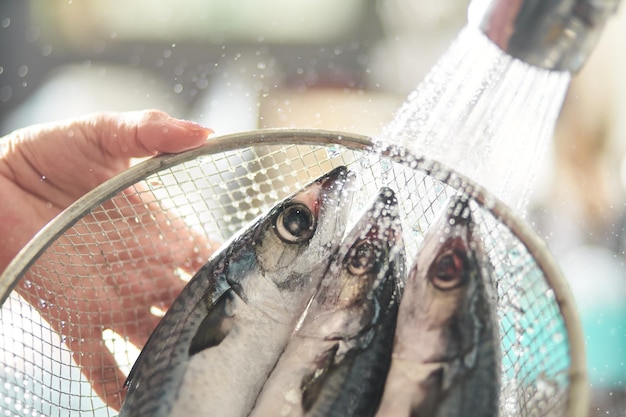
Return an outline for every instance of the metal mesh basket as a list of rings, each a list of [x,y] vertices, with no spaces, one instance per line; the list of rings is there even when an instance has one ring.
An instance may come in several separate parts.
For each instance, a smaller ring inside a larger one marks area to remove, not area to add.
[[[582,335],[570,292],[544,243],[505,206],[478,185],[434,161],[416,157],[395,146],[376,144],[367,137],[336,132],[305,130],[263,130],[215,138],[201,148],[176,155],[162,155],[140,163],[90,192],[50,223],[12,262],[0,279],[2,338],[0,342],[0,409],[5,416],[116,415],[95,393],[78,363],[97,364],[105,360],[93,354],[93,343],[113,353],[119,367],[127,372],[139,352],[131,339],[121,336],[141,320],[132,303],[140,293],[144,301],[174,297],[180,287],[168,285],[173,276],[181,276],[183,268],[162,268],[181,259],[189,263],[189,227],[201,240],[223,241],[259,214],[312,179],[340,165],[346,165],[358,174],[355,210],[365,205],[383,184],[396,190],[400,204],[408,260],[412,259],[424,234],[453,194],[468,194],[496,275],[502,358],[500,416],[586,416],[587,394]],[[130,284],[129,274],[139,274],[148,279],[153,294],[143,288],[119,289]],[[138,345],[149,336],[150,326],[139,330]],[[96,289],[105,285],[112,287],[106,300]],[[112,373],[110,383],[121,386],[124,378]],[[115,331],[105,328],[105,322],[114,323]],[[27,301],[20,294],[36,294]],[[112,315],[107,321],[97,315]]]

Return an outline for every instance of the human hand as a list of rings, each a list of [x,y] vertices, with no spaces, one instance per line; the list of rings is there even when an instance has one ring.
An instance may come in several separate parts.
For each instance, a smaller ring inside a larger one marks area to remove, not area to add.
[[[185,284],[173,272],[178,267],[191,274],[204,263],[214,249],[204,236],[194,233],[174,214],[160,208],[151,193],[126,192],[105,203],[102,208],[91,213],[54,243],[64,251],[48,251],[33,267],[42,272],[26,274],[17,290],[65,340],[76,362],[93,385],[95,392],[111,407],[119,409],[123,396],[124,375],[102,339],[102,330],[111,329],[138,347],[142,346],[158,321],[150,312],[151,305],[166,309]],[[129,167],[131,158],[151,156],[161,152],[173,153],[200,146],[212,131],[194,123],[175,119],[157,111],[126,113],[99,113],[64,122],[38,125],[16,131],[1,139],[4,145],[0,153],[0,237],[0,274],[24,245],[47,223],[77,199],[104,181]],[[46,271],[57,271],[63,267],[64,274],[53,274]],[[172,248],[171,242],[182,242]]]

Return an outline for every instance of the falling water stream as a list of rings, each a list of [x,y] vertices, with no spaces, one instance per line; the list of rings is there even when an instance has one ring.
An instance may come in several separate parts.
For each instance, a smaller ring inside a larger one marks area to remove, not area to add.
[[[549,71],[529,65],[504,53],[474,26],[468,24],[459,34],[453,43],[427,75],[423,82],[414,90],[381,135],[381,140],[401,145],[414,153],[439,161],[465,175],[482,185],[518,212],[524,212],[541,159],[551,139],[555,125],[570,79],[569,72]]]

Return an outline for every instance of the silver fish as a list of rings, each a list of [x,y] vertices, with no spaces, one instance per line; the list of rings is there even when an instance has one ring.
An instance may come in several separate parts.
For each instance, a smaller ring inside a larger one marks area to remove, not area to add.
[[[392,190],[384,188],[343,241],[337,254],[306,312],[305,318],[284,352],[258,398],[250,417],[340,416],[344,417],[373,415],[383,390],[392,350],[393,333],[399,300],[399,280],[404,278],[404,252],[397,202]]]
[[[247,416],[270,372],[282,352],[298,321],[327,269],[344,233],[351,200],[349,184],[353,175],[344,167],[339,167],[308,185],[301,191],[281,202],[226,244],[193,277],[165,315],[145,345],[127,380],[128,392],[119,417],[212,416]]]
[[[429,230],[408,273],[406,285],[399,309],[392,360],[383,397],[377,417],[451,417],[455,416],[492,417],[498,415],[499,375],[499,342],[493,296],[495,292],[491,269],[466,200],[456,197],[449,206],[444,216]]]

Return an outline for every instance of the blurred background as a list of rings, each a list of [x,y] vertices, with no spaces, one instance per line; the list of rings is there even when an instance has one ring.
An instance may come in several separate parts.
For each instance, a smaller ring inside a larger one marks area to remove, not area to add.
[[[0,4],[0,136],[26,125],[72,117],[95,111],[122,111],[158,108],[178,117],[191,119],[213,128],[217,135],[260,128],[279,127],[311,127],[377,135],[465,25],[469,0],[299,0],[237,0],[137,0],[47,1],[3,0]],[[596,49],[582,71],[573,78],[526,217],[527,222],[547,241],[571,286],[578,306],[585,333],[592,395],[591,416],[626,416],[626,216],[626,58],[620,52],[626,33],[626,8],[623,4],[616,17],[610,20]]]

